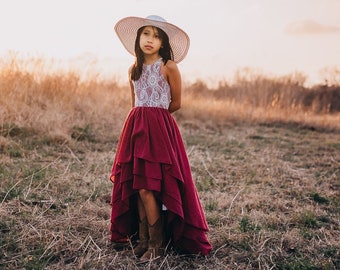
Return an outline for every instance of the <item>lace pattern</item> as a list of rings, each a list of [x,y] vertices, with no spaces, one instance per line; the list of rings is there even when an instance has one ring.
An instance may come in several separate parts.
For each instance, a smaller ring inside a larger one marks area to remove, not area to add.
[[[141,76],[138,81],[133,81],[134,86],[135,98],[135,107],[158,107],[168,109],[169,105],[171,101],[170,86],[161,72],[162,57],[153,64],[151,65],[143,65],[143,71]]]

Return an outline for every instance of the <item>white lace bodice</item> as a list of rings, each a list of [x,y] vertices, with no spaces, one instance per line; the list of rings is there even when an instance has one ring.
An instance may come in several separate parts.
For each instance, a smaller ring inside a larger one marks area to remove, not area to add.
[[[144,106],[145,107],[158,107],[168,109],[171,101],[170,85],[168,83],[161,72],[162,57],[154,63],[150,65],[143,65],[143,71],[141,77],[137,81],[133,81],[135,96],[135,106],[138,107]]]

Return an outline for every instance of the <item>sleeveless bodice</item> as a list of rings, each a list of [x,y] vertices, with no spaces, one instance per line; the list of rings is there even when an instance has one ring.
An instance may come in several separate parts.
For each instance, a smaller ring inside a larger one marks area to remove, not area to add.
[[[162,58],[160,58],[154,63],[150,65],[143,65],[143,71],[141,77],[137,81],[133,81],[135,97],[135,107],[157,107],[167,109],[169,108],[170,100],[171,102],[170,86],[166,80],[161,72]]]

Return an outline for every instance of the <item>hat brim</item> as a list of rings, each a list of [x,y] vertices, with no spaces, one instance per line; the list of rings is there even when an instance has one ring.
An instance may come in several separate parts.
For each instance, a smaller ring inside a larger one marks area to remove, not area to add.
[[[138,29],[144,26],[153,26],[157,27],[161,29],[168,35],[169,39],[170,45],[172,49],[174,57],[174,62],[178,63],[184,59],[187,54],[190,45],[190,41],[189,37],[183,30],[176,26],[170,23],[145,18],[135,17],[126,17],[117,22],[114,28],[119,38],[123,45],[129,53],[135,56],[134,50],[136,37]]]

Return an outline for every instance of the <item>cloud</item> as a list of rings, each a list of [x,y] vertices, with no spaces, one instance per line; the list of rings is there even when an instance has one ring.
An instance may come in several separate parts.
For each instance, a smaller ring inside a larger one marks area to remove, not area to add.
[[[336,26],[326,25],[321,24],[313,20],[302,20],[304,21],[299,21],[293,22],[287,25],[284,32],[290,35],[314,35],[328,33],[340,33],[340,27]]]

